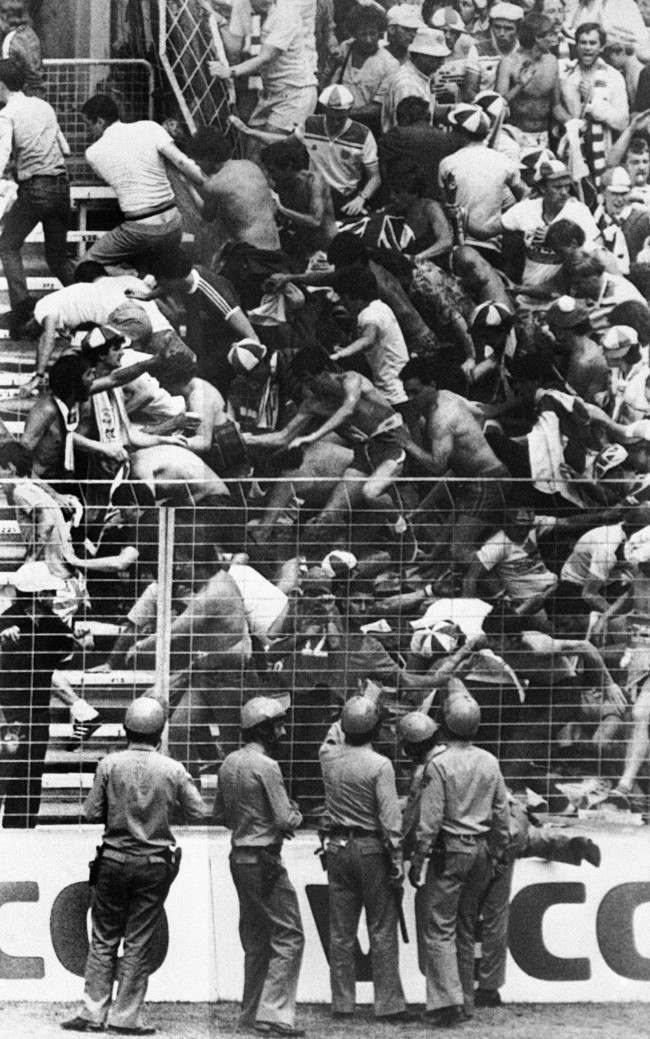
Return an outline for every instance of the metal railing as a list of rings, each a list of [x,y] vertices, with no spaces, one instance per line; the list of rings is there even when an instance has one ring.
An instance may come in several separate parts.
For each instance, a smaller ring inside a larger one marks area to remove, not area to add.
[[[379,699],[385,717],[377,746],[395,761],[403,792],[407,777],[396,728],[401,715],[423,705],[438,717],[448,674],[461,677],[481,705],[483,723],[477,740],[498,756],[509,785],[517,792],[532,791],[557,813],[602,804],[625,773],[632,785],[631,807],[646,812],[648,788],[646,699],[650,699],[650,604],[645,601],[650,539],[645,506],[579,508],[550,494],[534,514],[517,510],[509,487],[464,481],[431,481],[419,488],[421,505],[409,504],[413,482],[399,482],[399,497],[379,508],[358,507],[349,515],[318,515],[333,483],[295,479],[230,483],[230,498],[199,506],[108,505],[108,489],[95,484],[78,527],[43,497],[29,512],[24,480],[7,497],[0,528],[0,581],[5,609],[0,617],[0,761],[6,825],[77,820],[99,756],[120,744],[122,715],[130,699],[148,690],[169,707],[168,752],[185,764],[210,800],[223,756],[238,746],[240,706],[254,694],[272,695],[288,704],[290,736],[280,760],[291,791],[310,822],[316,820],[323,797],[318,757],[319,745],[347,697],[362,690]],[[54,576],[53,588],[36,593],[37,579],[12,592],[17,567],[34,560]],[[69,714],[70,686],[98,713],[81,742]],[[88,569],[85,561],[104,558],[105,571]]]

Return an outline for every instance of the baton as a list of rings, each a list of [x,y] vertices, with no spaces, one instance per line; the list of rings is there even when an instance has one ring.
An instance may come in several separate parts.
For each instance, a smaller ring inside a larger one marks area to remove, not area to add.
[[[401,937],[404,944],[409,944],[409,939],[403,907],[403,890],[401,887],[394,890],[394,896],[397,912],[399,928]]]

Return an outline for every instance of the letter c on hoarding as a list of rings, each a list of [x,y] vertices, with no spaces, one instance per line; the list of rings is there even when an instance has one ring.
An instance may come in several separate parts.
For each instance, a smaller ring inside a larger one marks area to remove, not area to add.
[[[39,957],[24,957],[12,956],[6,953],[0,947],[0,979],[40,979],[44,977],[44,960]],[[9,903],[32,902],[39,902],[39,888],[36,882],[0,882],[0,907]]]
[[[544,915],[551,906],[559,904],[585,904],[586,897],[584,883],[545,883],[530,885],[518,892],[511,903],[509,933],[509,946],[513,957],[520,969],[531,977],[546,981],[586,981],[591,977],[590,960],[584,957],[572,958],[558,957],[549,952],[544,943],[542,928]]]
[[[634,911],[640,905],[650,902],[650,883],[637,882],[621,884],[611,889],[604,897],[599,907],[596,920],[598,943],[603,957],[609,968],[619,975],[628,979],[642,981],[650,981],[650,958],[639,956],[634,937],[633,919]]]
[[[66,970],[80,977],[84,976],[85,965],[89,947],[87,929],[87,916],[90,905],[90,900],[88,883],[84,881],[69,885],[58,894],[52,906],[50,917],[50,935],[54,951],[59,961]],[[163,963],[167,955],[169,938],[166,914],[163,910],[154,932],[152,941],[150,974],[155,973]]]

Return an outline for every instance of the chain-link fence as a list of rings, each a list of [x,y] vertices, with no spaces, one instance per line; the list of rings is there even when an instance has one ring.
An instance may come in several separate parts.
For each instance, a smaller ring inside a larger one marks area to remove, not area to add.
[[[278,697],[288,706],[289,736],[280,753],[285,776],[308,821],[316,822],[323,797],[317,750],[346,697],[363,690],[380,700],[384,722],[376,745],[395,761],[403,793],[408,776],[395,727],[403,714],[420,707],[438,717],[450,675],[461,678],[482,706],[479,742],[498,756],[510,788],[564,813],[605,805],[646,812],[650,694],[650,517],[646,505],[611,508],[606,497],[621,487],[598,486],[603,501],[580,509],[553,495],[537,496],[534,510],[521,505],[531,488],[497,481],[434,481],[419,489],[419,504],[411,503],[412,483],[403,482],[381,508],[359,507],[356,482],[346,484],[350,514],[338,498],[336,511],[327,511],[335,481],[236,481],[229,484],[230,495],[192,507],[184,487],[175,506],[153,505],[149,490],[87,495],[83,511],[69,498],[53,501],[49,488],[30,480],[5,480],[1,521],[0,718],[4,827],[77,820],[99,758],[121,744],[123,712],[131,699],[149,690],[169,706],[166,749],[187,766],[208,800],[212,799],[222,757],[239,745],[239,709],[253,694]]]
[[[68,164],[71,180],[83,183],[94,183],[96,178],[85,161],[84,153],[90,142],[81,112],[84,102],[96,94],[106,94],[116,102],[122,121],[129,122],[152,118],[153,76],[152,66],[146,61],[137,59],[50,59],[45,61],[45,98],[56,111],[60,127],[71,149],[71,157]]]

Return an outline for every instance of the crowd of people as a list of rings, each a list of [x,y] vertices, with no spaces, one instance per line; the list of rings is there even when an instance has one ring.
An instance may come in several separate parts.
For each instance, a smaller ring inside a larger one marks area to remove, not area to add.
[[[345,698],[369,686],[381,692],[385,752],[395,754],[395,723],[454,674],[471,682],[484,710],[483,742],[498,755],[510,788],[563,809],[580,797],[645,812],[649,714],[645,588],[650,557],[646,483],[650,448],[648,112],[629,113],[643,101],[645,40],[634,4],[596,15],[546,0],[532,11],[518,5],[340,4],[315,47],[305,25],[328,4],[236,0],[221,33],[230,64],[210,61],[214,84],[234,80],[240,116],[185,134],[178,119],[124,123],[113,97],[98,93],[83,104],[89,167],[114,190],[122,217],[75,265],[66,247],[69,194],[65,144],[54,109],[28,86],[28,60],[12,52],[0,61],[0,146],[17,198],[4,214],[0,250],[11,301],[10,335],[35,343],[36,367],[19,392],[24,431],[0,445],[0,466],[7,502],[21,527],[27,568],[7,576],[2,705],[16,812],[7,799],[3,825],[35,825],[47,739],[47,687],[63,662],[110,671],[156,669],[158,505],[176,507],[170,648],[169,749],[197,778],[214,770],[236,741],[240,703],[256,692],[291,697],[296,725],[288,765],[294,790],[314,819],[323,793],[314,746]],[[22,258],[25,236],[41,220],[47,261],[63,286],[36,299],[27,289]],[[107,718],[63,680],[59,691],[81,746]],[[9,663],[34,640],[34,624],[61,637],[52,656],[20,672]],[[112,624],[117,635],[90,648],[87,619]],[[26,705],[38,672],[39,708]],[[263,84],[251,111],[252,83]]]
[[[38,821],[53,691],[70,712],[71,745],[82,761],[110,712],[65,675],[71,670],[155,675],[125,721],[130,750],[102,758],[84,814],[106,825],[84,1011],[67,1028],[148,1034],[137,1018],[147,985],[141,961],[176,868],[168,812],[176,799],[193,820],[207,818],[192,782],[218,772],[213,822],[233,829],[232,873],[241,904],[247,970],[241,1023],[263,1033],[295,1035],[295,996],[303,939],[296,899],[279,857],[282,840],[305,821],[323,828],[329,877],[333,1011],[344,1018],[354,1011],[354,936],[362,905],[369,921],[378,1017],[402,1022],[405,1010],[397,966],[397,925],[405,856],[418,900],[418,937],[431,1021],[452,1026],[473,1010],[473,936],[479,911],[494,942],[484,961],[479,1003],[496,1004],[503,980],[508,894],[516,854],[600,862],[594,844],[532,829],[527,812],[603,806],[607,812],[647,814],[650,701],[650,82],[650,36],[635,0],[427,1],[201,0],[220,24],[225,60],[205,55],[215,94],[231,100],[222,123],[188,131],[176,112],[129,124],[108,92],[84,103],[88,167],[114,191],[121,218],[74,263],[69,246],[68,144],[43,90],[39,45],[20,4],[13,4],[0,59],[1,257],[10,299],[9,336],[34,347],[36,364],[12,405],[24,428],[0,442],[0,482],[21,539],[22,566],[2,576],[0,703],[3,827],[34,827]],[[109,1014],[126,861],[149,914]],[[28,289],[23,260],[26,237],[41,222],[47,263],[63,287],[36,298]],[[119,798],[138,787],[142,768],[166,791],[164,804]],[[153,758],[164,729],[173,765]],[[169,574],[158,570],[165,543],[173,549]],[[396,791],[410,794],[402,817]]]

